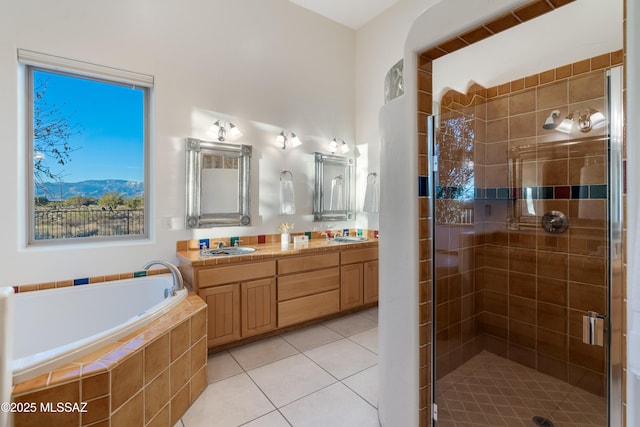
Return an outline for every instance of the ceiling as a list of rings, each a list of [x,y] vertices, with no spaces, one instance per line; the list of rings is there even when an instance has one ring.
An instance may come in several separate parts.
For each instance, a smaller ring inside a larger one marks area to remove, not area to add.
[[[397,2],[399,0],[288,0],[291,2],[334,21],[356,30],[360,28],[374,18]]]

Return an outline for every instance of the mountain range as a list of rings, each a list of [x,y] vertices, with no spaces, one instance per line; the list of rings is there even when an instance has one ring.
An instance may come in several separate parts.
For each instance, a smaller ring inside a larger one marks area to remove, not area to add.
[[[130,198],[144,195],[144,182],[110,179],[108,180],[89,180],[77,182],[46,182],[41,186],[36,184],[35,191],[35,197],[44,196],[50,201],[63,200],[73,196],[91,197],[100,198],[106,193],[111,192],[116,192],[120,194],[125,198]]]

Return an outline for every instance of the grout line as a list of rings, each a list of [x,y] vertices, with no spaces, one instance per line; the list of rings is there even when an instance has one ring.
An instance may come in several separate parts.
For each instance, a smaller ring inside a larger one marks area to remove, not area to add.
[[[379,409],[368,401],[345,383],[343,381],[378,365],[378,354],[350,339],[349,337],[369,331],[374,328],[378,327],[378,321],[370,318],[359,313],[354,313],[353,316],[359,316],[375,323],[375,326],[356,333],[349,336],[345,336],[339,332],[322,323],[323,326],[336,333],[341,337],[333,341],[327,342],[303,351],[299,349],[280,335],[275,335],[296,350],[295,354],[289,355],[265,364],[246,370],[230,350],[224,350],[240,368],[241,372],[222,379],[218,380],[211,384],[234,377],[238,375],[245,374],[275,409],[260,416],[241,425],[245,425],[271,413],[277,411],[291,427],[292,425],[286,417],[281,411],[281,409],[298,401],[338,383],[354,394],[368,405],[377,411]],[[304,395],[279,407],[273,402],[262,388],[257,384],[249,373],[249,371],[260,368],[265,367],[291,357],[299,355],[302,355],[330,376],[334,381],[327,385]],[[361,347],[376,356],[376,363],[351,374],[343,379],[339,379],[307,355],[305,351],[309,351],[338,341],[345,339]],[[186,426],[181,418],[182,427]],[[208,355],[207,362],[210,359]],[[211,385],[208,382],[207,386]]]
[[[352,388],[347,384],[343,381],[375,366],[378,366],[377,362],[376,365],[375,365],[353,374],[343,380],[340,381],[342,384],[354,393],[359,397],[366,403],[371,406],[377,411],[379,408],[367,400],[364,396],[360,395],[355,389]]]

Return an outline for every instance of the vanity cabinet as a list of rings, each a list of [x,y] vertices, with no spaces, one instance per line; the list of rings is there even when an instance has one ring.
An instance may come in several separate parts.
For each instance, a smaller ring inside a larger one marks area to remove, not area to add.
[[[361,247],[333,245],[327,247],[325,240],[312,243],[308,252],[303,251],[292,254],[258,256],[255,260],[250,258],[220,258],[220,262],[208,264],[190,253],[178,253],[181,260],[180,269],[185,281],[208,304],[207,344],[209,349],[224,347],[248,338],[272,334],[279,329],[293,327],[309,322],[322,320],[331,316],[376,303],[378,298],[378,245],[368,245]]]
[[[278,327],[283,327],[325,316],[340,311],[340,257],[338,251],[325,254],[278,259],[278,277],[277,281],[278,307]]]
[[[276,297],[275,260],[230,266],[203,268],[198,270],[195,275],[197,282],[193,285],[198,290],[198,294],[205,300],[208,306],[208,347],[212,347],[268,331],[276,328]]]
[[[376,302],[378,298],[378,251],[377,247],[371,247],[359,249],[341,251],[341,275],[340,298],[340,310],[346,310],[355,308],[364,304]]]

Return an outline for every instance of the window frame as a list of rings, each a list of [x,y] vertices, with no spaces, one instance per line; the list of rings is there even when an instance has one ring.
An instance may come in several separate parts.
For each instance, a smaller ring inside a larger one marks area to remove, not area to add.
[[[54,246],[76,244],[88,244],[122,242],[137,242],[151,239],[150,231],[152,211],[151,202],[150,161],[152,98],[154,83],[153,76],[103,66],[21,49],[18,49],[18,62],[24,73],[25,102],[24,104],[25,124],[24,128],[26,132],[24,140],[25,157],[26,189],[25,213],[27,217],[25,223],[26,243],[28,247]],[[34,71],[53,73],[115,85],[128,86],[143,90],[143,192],[144,208],[143,233],[139,234],[41,239],[35,239],[35,192],[34,159]]]

